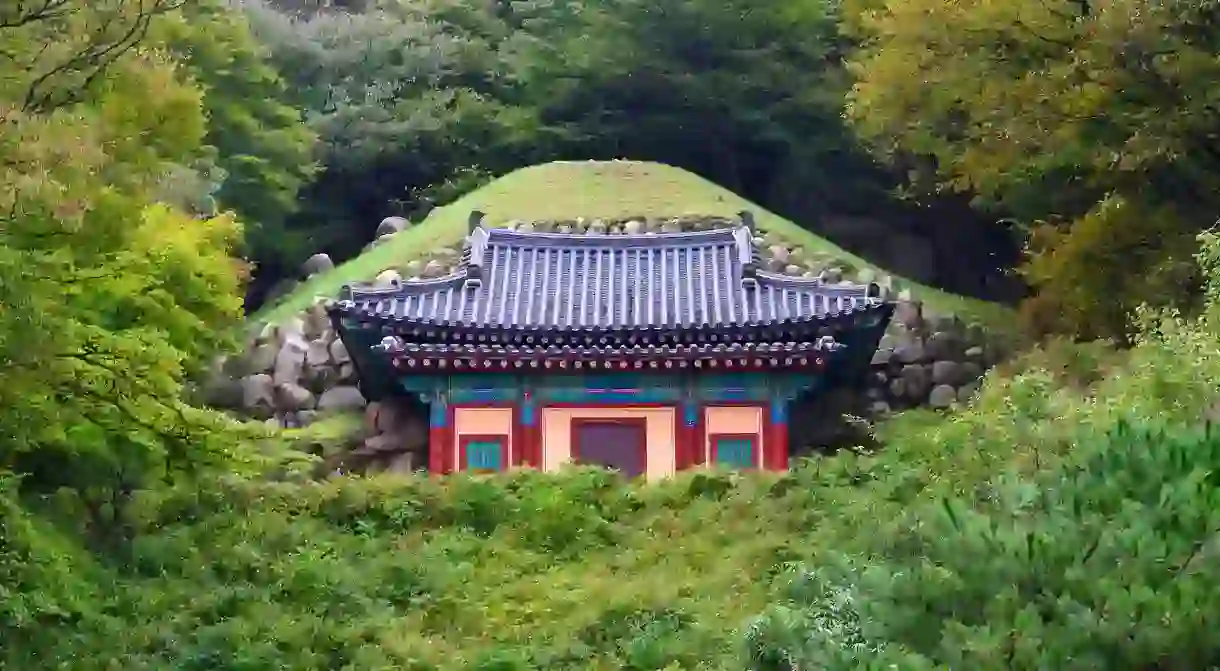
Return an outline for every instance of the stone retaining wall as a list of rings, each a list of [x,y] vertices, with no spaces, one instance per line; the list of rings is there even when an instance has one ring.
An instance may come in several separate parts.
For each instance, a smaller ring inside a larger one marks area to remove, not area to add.
[[[359,391],[352,361],[324,313],[325,297],[318,297],[309,309],[277,326],[268,326],[247,344],[246,351],[224,362],[207,396],[211,404],[285,427],[303,426],[325,412],[364,412],[373,418],[366,423],[364,442],[351,455],[364,468],[399,470],[419,465],[428,427],[417,420],[418,409],[369,404]],[[977,326],[969,326],[954,318],[929,314],[898,280],[825,253],[795,247],[770,234],[755,238],[767,270],[794,276],[821,277],[827,282],[878,283],[898,308],[872,362],[862,395],[852,391],[850,401],[822,403],[822,409],[837,415],[840,408],[858,408],[866,418],[879,418],[893,411],[922,406],[946,408],[967,400],[977,390],[983,371],[1003,359],[1005,347]],[[738,225],[736,219],[717,216],[635,217],[611,220],[583,219],[543,222],[508,222],[511,229],[604,235],[702,230]],[[372,282],[384,285],[403,279],[439,277],[457,268],[461,254],[461,243],[437,249],[425,260],[414,260],[381,271]],[[302,269],[304,275],[325,271],[334,265],[316,255]],[[382,225],[377,245],[403,229],[401,220]]]
[[[893,410],[922,406],[945,408],[968,401],[978,389],[981,377],[987,369],[1003,360],[1006,355],[1005,343],[987,334],[981,327],[967,325],[952,317],[924,316],[921,304],[916,301],[900,300],[897,304],[895,315],[872,360],[866,387],[870,403],[870,414],[881,415]]]

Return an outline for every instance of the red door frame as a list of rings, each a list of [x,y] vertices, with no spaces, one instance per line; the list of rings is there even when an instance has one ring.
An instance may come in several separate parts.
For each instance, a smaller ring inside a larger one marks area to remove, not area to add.
[[[730,435],[728,434],[709,434],[707,428],[707,409],[720,407],[731,408],[749,407],[758,409],[760,414],[759,433],[753,449],[761,453],[762,470],[774,470],[779,462],[778,453],[786,448],[772,427],[769,402],[749,401],[715,401],[706,403],[701,406],[698,426],[700,430],[695,438],[695,448],[700,458],[705,456],[710,464],[715,458],[710,441],[712,435]],[[731,434],[735,435],[750,435],[748,434]]]
[[[462,448],[463,436],[457,432],[456,411],[462,409],[507,409],[511,410],[510,423],[510,433],[500,437],[505,440],[507,453],[504,458],[504,462],[508,467],[520,465],[523,454],[523,434],[520,422],[521,412],[518,404],[511,402],[468,402],[459,404],[451,404],[447,410],[447,422],[450,428],[447,448],[444,453],[444,465],[446,473],[465,468],[464,452]],[[487,438],[491,434],[477,434]]]

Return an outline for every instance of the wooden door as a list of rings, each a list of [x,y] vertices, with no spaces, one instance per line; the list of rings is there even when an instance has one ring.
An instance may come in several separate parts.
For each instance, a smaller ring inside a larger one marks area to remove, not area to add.
[[[644,475],[647,469],[647,423],[645,419],[578,419],[572,419],[572,448],[574,460],[580,465],[597,465],[617,470],[627,477],[632,478]]]

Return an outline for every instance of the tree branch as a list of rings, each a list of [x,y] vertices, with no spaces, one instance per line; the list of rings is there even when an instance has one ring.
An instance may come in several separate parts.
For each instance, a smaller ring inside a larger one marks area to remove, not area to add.
[[[20,0],[14,5],[0,8],[0,29],[7,29],[18,28],[35,22],[61,18],[73,13],[69,7],[72,0],[44,0],[33,2],[30,7]]]
[[[60,107],[80,102],[94,82],[111,66],[143,41],[152,22],[157,17],[181,8],[187,0],[122,0],[135,6],[135,15],[127,19],[121,10],[106,14],[94,13],[90,18],[96,17],[101,23],[92,29],[85,45],[34,78],[28,86],[20,108],[28,112],[45,113]],[[81,7],[71,5],[72,0],[40,0],[39,11],[28,11],[11,20],[12,24],[25,26],[67,16],[81,11]],[[77,74],[82,79],[78,82],[66,84],[62,87],[52,86],[56,79]],[[55,42],[49,39],[44,44],[44,50]],[[48,36],[58,29],[48,27]],[[122,26],[124,20],[130,20],[130,25]]]

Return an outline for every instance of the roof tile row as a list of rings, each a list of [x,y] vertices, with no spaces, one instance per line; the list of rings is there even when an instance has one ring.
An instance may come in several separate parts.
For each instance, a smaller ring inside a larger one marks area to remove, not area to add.
[[[796,278],[757,271],[751,229],[744,227],[685,233],[602,236],[518,232],[478,227],[472,232],[458,272],[443,278],[403,282],[388,288],[349,288],[336,309],[339,315],[363,321],[388,321],[419,325],[581,331],[750,326],[816,321],[847,315],[883,305],[876,285],[829,285],[816,278]]]

